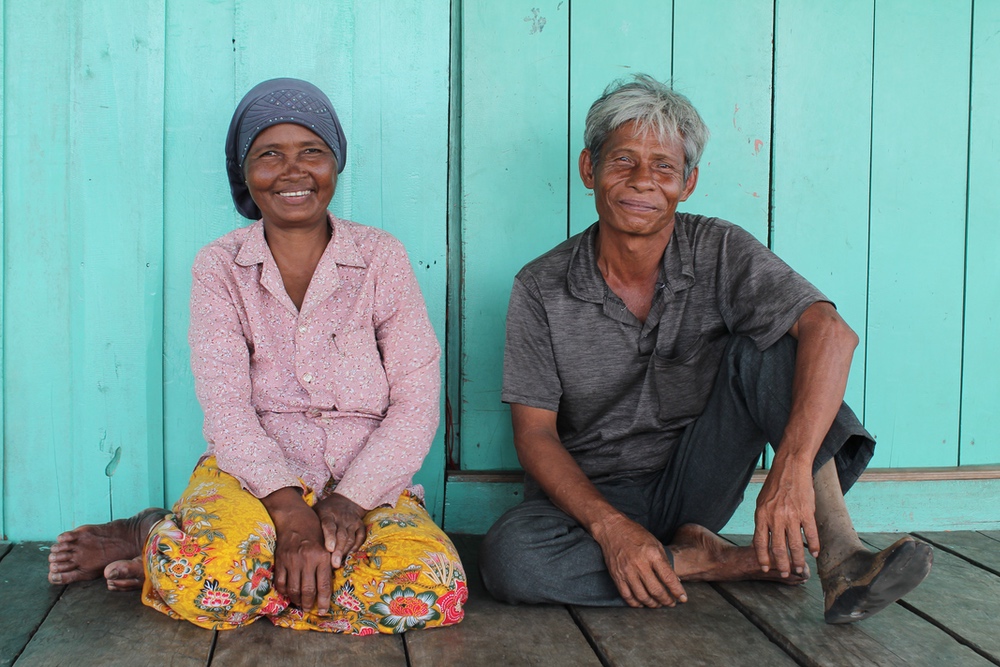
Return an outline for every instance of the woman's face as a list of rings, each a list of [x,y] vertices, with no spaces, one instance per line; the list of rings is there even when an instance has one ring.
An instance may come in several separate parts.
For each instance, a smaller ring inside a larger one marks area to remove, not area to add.
[[[260,209],[265,223],[284,228],[307,227],[327,223],[327,208],[335,191],[337,176],[337,162],[331,149],[317,134],[299,124],[283,123],[268,127],[256,137],[248,152],[244,167],[247,186],[254,201]]]

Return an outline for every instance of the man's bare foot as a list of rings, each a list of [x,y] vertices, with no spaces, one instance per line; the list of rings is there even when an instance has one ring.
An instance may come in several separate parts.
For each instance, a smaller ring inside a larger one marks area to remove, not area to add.
[[[49,558],[49,581],[54,584],[67,584],[79,581],[96,579],[111,573],[108,587],[117,590],[135,588],[131,583],[138,579],[138,586],[142,581],[141,561],[132,560],[140,557],[145,540],[153,526],[169,512],[160,508],[149,508],[127,519],[120,519],[104,524],[83,526],[61,534],[51,548]]]
[[[881,552],[857,551],[828,572],[820,573],[825,599],[825,619],[827,623],[836,624],[849,623],[864,619],[878,612],[905,595],[922,582],[931,569],[933,554],[931,546],[909,536],[905,536]]]
[[[792,573],[784,578],[776,571],[762,572],[753,547],[736,547],[702,526],[687,523],[677,530],[671,543],[668,547],[673,556],[675,572],[682,581],[727,581],[758,580],[773,581],[788,584],[801,584],[810,577],[808,565],[802,574]]]

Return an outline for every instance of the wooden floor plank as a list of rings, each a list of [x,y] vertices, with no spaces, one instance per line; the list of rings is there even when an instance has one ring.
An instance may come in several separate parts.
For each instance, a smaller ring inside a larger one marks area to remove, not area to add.
[[[16,662],[14,667],[55,667],[61,665],[76,667],[104,666],[199,667],[207,664],[214,633],[185,622],[173,620],[141,604],[138,593],[109,592],[102,580],[69,585]]]
[[[461,556],[469,577],[470,598],[465,607],[466,617],[460,624],[451,627],[407,633],[406,640],[411,667],[426,667],[442,665],[461,665],[465,667],[491,667],[529,665],[580,667],[599,666],[600,662],[566,609],[560,606],[513,606],[494,601],[481,585],[477,566],[480,537],[452,536]]]
[[[591,608],[580,607],[575,610],[582,624],[611,665],[624,667],[671,664],[692,665],[796,665],[794,661],[707,584],[687,584],[686,589],[690,601],[673,609]]]
[[[809,567],[814,574],[805,584],[798,586],[761,582],[745,582],[718,584],[718,588],[737,605],[744,609],[783,647],[804,664],[837,667],[872,665],[884,666],[937,667],[941,665],[991,665],[987,661],[940,629],[898,605],[893,605],[863,622],[847,625],[826,625],[823,619],[823,595],[816,571],[815,561],[809,556]],[[738,544],[750,544],[750,536],[729,537]]]
[[[904,601],[920,613],[940,624],[956,636],[1000,664],[1000,624],[997,620],[1000,616],[1000,577],[938,548],[934,554],[934,564],[925,582],[905,597]],[[863,539],[874,547],[880,549],[889,546],[899,536],[891,534],[864,534]],[[949,664],[938,660],[938,664]]]
[[[940,546],[960,554],[966,559],[1000,576],[1000,541],[982,533],[971,531],[941,531],[939,532],[923,532],[915,534],[936,546]]]
[[[11,665],[27,644],[35,630],[39,627],[65,587],[50,585],[46,579],[48,551],[47,546],[40,543],[25,543],[13,547],[9,543],[0,548],[0,552],[5,554],[0,561],[0,605],[0,667]]]
[[[406,659],[401,636],[385,635],[361,637],[310,631],[299,631],[276,627],[265,618],[246,627],[220,632],[210,667],[255,667],[259,665],[293,665],[300,667],[327,665],[364,665],[368,667],[406,667]]]

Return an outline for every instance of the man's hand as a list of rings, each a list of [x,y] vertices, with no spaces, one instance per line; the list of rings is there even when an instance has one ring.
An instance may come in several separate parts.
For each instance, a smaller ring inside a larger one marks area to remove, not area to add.
[[[601,547],[610,574],[620,594],[629,606],[657,608],[663,606],[674,607],[677,601],[686,602],[687,597],[683,587],[671,566],[663,545],[650,533],[641,526],[622,515],[609,520],[600,530],[595,530],[594,537]]]
[[[784,578],[789,576],[793,566],[796,573],[801,574],[805,568],[805,555],[803,547],[803,535],[811,554],[818,557],[820,543],[815,518],[815,496],[811,468],[808,464],[786,463],[784,458],[776,457],[757,499],[757,508],[755,514],[755,530],[753,543],[758,561],[763,571],[767,572],[774,566]]]
[[[326,614],[330,606],[332,571],[330,555],[324,547],[319,517],[304,501],[298,488],[282,488],[261,499],[271,517],[276,529],[276,543],[274,573],[274,585],[276,590],[290,599],[292,603],[306,611],[312,610],[314,605],[320,615]]]
[[[321,524],[325,548],[330,557],[330,562],[333,568],[341,567],[345,558],[358,549],[366,538],[366,530],[364,519],[367,510],[340,494],[334,493],[319,501],[314,508]]]

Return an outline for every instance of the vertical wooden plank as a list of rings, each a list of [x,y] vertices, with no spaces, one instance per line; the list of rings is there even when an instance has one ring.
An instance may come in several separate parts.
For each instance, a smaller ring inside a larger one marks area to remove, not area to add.
[[[597,219],[592,192],[584,187],[578,173],[578,156],[584,147],[583,138],[586,116],[591,105],[612,81],[636,73],[646,73],[661,81],[669,81],[671,68],[672,2],[651,3],[647,0],[627,0],[611,3],[600,0],[574,0],[571,4],[570,29],[570,49],[569,152],[567,168],[570,199],[570,235],[582,231]]]
[[[712,137],[702,158],[698,187],[682,209],[726,219],[745,228],[763,242],[768,240],[769,157],[771,148],[771,85],[773,18],[773,0],[674,0],[673,82],[675,89],[689,97],[711,130]]]
[[[206,4],[198,0],[171,1],[166,8],[164,124],[164,332],[163,337],[165,502],[170,504],[180,495],[199,456],[205,451],[202,412],[195,396],[187,337],[192,263],[199,248],[242,224],[230,197],[224,159],[224,141],[237,94],[234,88],[234,0]]]
[[[377,159],[378,180],[364,189],[371,193],[354,200],[359,222],[381,226],[404,243],[421,287],[429,315],[440,342],[444,346],[447,268],[447,191],[450,4],[448,0],[382,1],[378,3],[365,2],[378,22],[378,40],[362,31],[360,20],[354,35],[356,45],[369,40],[377,43],[379,71],[368,79],[377,108],[364,122],[378,128],[377,145],[365,145]],[[445,452],[443,420],[416,481],[424,485],[427,508],[439,524],[443,518]],[[357,67],[355,77],[355,103],[368,94],[357,87],[363,68]],[[374,200],[380,201],[380,211],[367,213],[360,204]],[[355,128],[361,124],[363,115],[355,113]]]
[[[291,7],[278,5],[268,0],[235,0],[235,41],[236,52],[235,75],[235,99],[239,100],[248,90],[261,81],[278,77],[294,77],[310,81],[326,93],[333,103],[344,128],[348,143],[348,158],[345,170],[340,176],[331,209],[338,216],[352,218],[354,194],[359,179],[365,176],[364,143],[354,127],[353,88],[355,9],[349,2],[314,3],[298,2]],[[366,196],[377,197],[378,192],[365,192]],[[303,26],[308,26],[308,38],[303,33]],[[372,11],[361,7],[362,12]]]
[[[866,424],[878,441],[873,466],[944,466],[958,463],[958,425],[961,360],[969,83],[970,0],[944,4],[881,0],[876,3],[872,142],[869,303]]]
[[[64,517],[65,525],[106,521],[113,516],[126,516],[162,499],[162,368],[159,352],[162,348],[162,188],[163,3],[151,0],[141,3],[107,0],[89,4],[75,15],[72,25],[73,67],[70,77],[70,124],[69,205],[71,261],[71,362],[73,402],[71,412],[75,501],[70,515]]]
[[[445,377],[443,389],[446,410],[443,414],[446,468],[457,468],[460,450],[457,434],[460,417],[462,389],[462,315],[461,308],[463,258],[461,250],[462,226],[461,211],[462,186],[461,181],[462,145],[461,141],[462,97],[462,81],[461,76],[463,56],[462,27],[462,2],[452,2],[450,15],[449,102],[447,210],[447,268],[446,341],[444,355]],[[445,505],[442,526],[447,526],[447,510]],[[446,480],[445,495],[446,504],[448,493]]]
[[[996,223],[996,215],[1000,208],[1000,189],[996,185],[1000,177],[1000,126],[997,122],[996,111],[1000,102],[1000,2],[977,2],[974,7],[972,62],[971,119],[969,170],[967,261],[965,287],[965,326],[960,456],[962,464],[1000,464],[1000,421],[996,417],[996,400],[1000,393],[1000,357],[996,337],[1000,322],[1000,265],[995,259],[1000,244],[1000,228]]]
[[[862,338],[855,355],[846,399],[863,420],[864,396],[864,358],[867,309],[868,218],[871,117],[871,73],[872,69],[874,0],[824,0],[810,3],[778,3],[775,25],[774,142],[772,193],[772,238],[774,251],[836,302],[839,312]]]
[[[67,461],[70,452],[69,329],[69,265],[67,184],[69,111],[67,84],[71,59],[69,28],[72,12],[39,12],[36,3],[26,0],[7,0],[4,8],[5,54],[4,107],[29,109],[33,112],[4,116],[4,153],[18,156],[19,169],[4,171],[5,256],[10,260],[5,268],[4,375],[5,389],[4,458],[6,533],[19,539],[44,539],[53,537],[72,518],[73,476]]]
[[[461,464],[464,469],[516,468],[508,409],[500,403],[504,325],[512,277],[524,264],[566,238],[567,221],[566,172],[567,151],[568,2],[547,0],[530,5],[514,6],[504,3],[473,3],[463,6],[462,220],[463,286]]]
[[[270,3],[243,1],[236,2],[237,97],[261,80],[277,76],[296,76],[313,82],[330,95],[349,139],[348,161],[331,208],[338,215],[391,231],[405,244],[418,276],[435,329],[443,340],[445,312],[447,241],[446,237],[449,4],[443,0],[427,3],[354,2],[296,6],[296,12],[276,11]],[[417,480],[425,484],[429,511],[440,521],[443,504],[443,428]],[[303,40],[299,37],[303,23],[317,27],[315,39]],[[262,15],[274,20],[260,21]]]
[[[4,24],[5,7],[4,0],[0,0],[0,461],[4,460],[5,436],[4,402],[5,390],[4,367],[4,352],[5,348],[4,339],[4,298],[6,266],[5,260],[4,193],[3,185],[4,143],[4,40],[5,22]],[[4,539],[5,533],[4,499],[5,491],[3,475],[0,475],[0,540]]]

